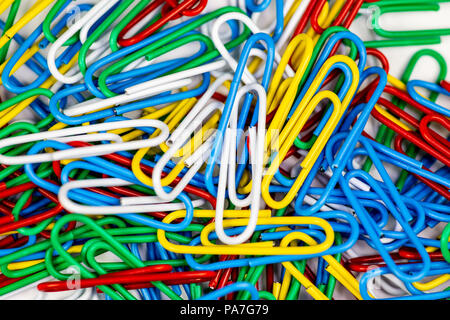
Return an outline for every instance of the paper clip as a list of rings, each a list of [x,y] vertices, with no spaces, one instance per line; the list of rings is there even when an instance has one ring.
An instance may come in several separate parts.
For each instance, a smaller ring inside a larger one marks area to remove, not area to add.
[[[53,2],[53,0],[43,0],[41,1],[36,1],[34,5],[10,28],[1,36],[0,41],[0,48],[3,48],[13,36],[19,32],[22,28],[32,20],[41,12]],[[0,7],[0,13],[10,6],[15,0],[7,0],[2,2],[2,4]]]
[[[121,46],[129,46],[135,44],[140,41],[149,36],[169,21],[175,19],[179,14],[187,16],[194,16],[200,14],[207,4],[207,0],[186,0],[178,4],[174,7],[173,6],[176,2],[172,3],[168,1],[165,2],[158,0],[153,2],[142,11],[128,24],[121,31],[118,36],[118,44]],[[139,33],[129,38],[125,39],[125,34],[135,25],[141,20],[161,5],[162,3],[161,13],[162,17]]]
[[[301,202],[306,194],[313,177],[320,168],[320,162],[316,162],[309,176],[305,181],[305,185],[301,188],[296,201],[296,212],[303,215],[307,215],[318,211],[326,202],[328,196],[338,181],[340,176],[345,168],[345,164],[348,160],[350,156],[349,150],[353,149],[357,142],[359,136],[363,130],[363,128],[368,120],[370,113],[376,102],[379,98],[387,82],[387,76],[383,69],[376,67],[372,67],[365,70],[360,77],[361,81],[370,75],[375,74],[379,76],[379,81],[375,90],[367,103],[360,105],[363,107],[362,111],[350,132],[346,136],[345,140],[340,148],[336,157],[332,157],[333,149],[331,149],[331,143],[327,145],[325,152],[327,155],[327,162],[332,170],[332,174],[330,180],[327,185],[324,192],[314,205],[310,206],[301,206]],[[355,109],[356,111],[360,111],[362,109]]]
[[[185,153],[181,153],[182,159],[172,171],[169,177],[162,179],[162,173],[168,162],[186,141],[188,134],[193,132],[206,118],[215,113],[222,110],[223,106],[220,102],[207,104],[210,98],[218,88],[222,85],[224,81],[231,79],[231,75],[225,74],[214,82],[197,102],[192,109],[172,133],[166,141],[170,146],[162,157],[158,161],[155,166],[156,171],[153,174],[158,182],[155,190],[160,197],[164,199],[171,199],[182,191],[192,177],[196,173],[207,158],[206,156],[210,148],[211,140],[215,138],[210,129],[205,132],[201,130],[200,137],[195,137],[188,142],[189,150]],[[138,179],[142,182],[153,187],[153,180],[144,173],[139,165],[140,161],[149,149],[140,149],[133,158],[132,169]],[[168,185],[173,178],[180,173],[184,166],[183,163],[190,168],[183,178],[169,194],[162,189],[162,185]],[[191,142],[194,142],[194,150],[191,150]]]
[[[404,31],[391,31],[381,28],[379,21],[382,14],[387,13],[409,11],[437,11],[440,7],[438,2],[447,2],[447,0],[442,1],[432,1],[425,3],[420,1],[390,2],[378,2],[375,4],[371,4],[363,5],[362,8],[368,7],[371,12],[371,24],[375,33],[385,39],[381,40],[365,41],[365,45],[368,47],[391,47],[417,45],[426,45],[437,44],[441,42],[440,36],[448,34],[449,29],[412,30]]]
[[[156,120],[149,119],[147,120],[133,120],[91,125],[39,133],[35,133],[27,135],[7,138],[0,141],[0,148],[7,147],[13,145],[37,141],[45,139],[51,139],[61,141],[72,141],[76,140],[83,141],[95,141],[108,139],[112,139],[119,143],[95,146],[41,154],[11,157],[0,155],[0,162],[8,165],[34,163],[67,159],[74,159],[87,156],[96,156],[116,152],[122,150],[129,150],[138,149],[145,146],[153,146],[158,145],[166,139],[169,134],[167,126],[163,122]],[[119,136],[106,133],[91,135],[85,133],[121,128],[132,127],[147,127],[159,129],[160,133],[156,138],[139,141],[122,142]]]
[[[438,133],[428,128],[428,123],[432,121],[436,121],[443,125],[448,131],[450,128],[449,124],[445,117],[440,116],[429,109],[423,107],[415,103],[412,104],[418,108],[427,115],[419,122],[413,117],[390,102],[383,98],[380,98],[378,102],[379,104],[389,108],[389,110],[407,121],[410,126],[404,124],[396,121],[394,117],[379,107],[376,107],[372,113],[375,118],[392,129],[398,134],[407,139],[436,158],[437,159],[448,166],[450,164],[447,160],[446,154],[448,152],[445,139],[441,138]],[[417,134],[412,132],[411,126],[416,129],[420,129],[420,135],[424,138],[422,138]],[[407,100],[411,102],[411,98]]]
[[[372,20],[374,30],[379,36],[387,38],[421,38],[437,36],[450,35],[450,29],[439,29],[425,30],[403,31],[388,31],[381,28],[379,24],[379,20],[382,15],[386,13],[407,11],[432,10],[437,11],[440,7],[438,3],[441,2],[449,2],[446,0],[440,1],[431,1],[428,3],[419,2],[418,4],[403,4],[396,6],[390,6],[381,4],[377,13],[373,15]]]
[[[154,58],[155,51],[159,57],[160,51],[164,46],[177,39],[181,36],[208,22],[213,19],[230,12],[240,12],[239,9],[232,7],[224,7],[201,17],[186,21],[150,37],[132,46],[123,48],[112,54],[101,63],[110,63],[112,59],[117,59],[138,50],[136,53],[127,58],[110,65],[99,75],[99,85],[103,93],[107,97],[111,97],[117,95],[106,87],[106,80],[110,75],[115,74],[122,69],[128,64],[145,55],[149,58],[148,54],[153,53],[152,58]],[[180,71],[198,66],[220,55],[218,51],[214,49],[196,58],[188,64],[184,65],[182,70],[176,70]],[[248,36],[250,32],[246,27],[243,32],[228,42],[228,47],[233,48],[242,43]],[[210,40],[207,36],[201,35],[202,41]]]
[[[121,206],[99,206],[89,207],[75,203],[69,199],[68,194],[72,189],[99,187],[122,186],[132,185],[127,181],[115,178],[107,179],[91,179],[83,181],[72,181],[63,184],[59,190],[58,195],[58,199],[62,206],[67,210],[83,214],[96,215],[100,212],[104,215],[108,214],[135,213],[158,211],[173,211],[186,208],[184,204],[177,203],[169,204],[162,201],[164,200],[154,196],[146,197],[124,197],[120,198]],[[194,200],[191,204],[195,207],[201,206],[205,201],[201,199],[199,200]]]
[[[408,220],[408,211],[405,205],[401,203],[399,196],[394,193],[392,193],[394,189],[388,186],[389,189],[394,200],[401,211],[399,212],[395,208],[392,202],[377,184],[373,178],[363,171],[359,170],[348,172],[341,180],[346,183],[343,187],[343,190],[362,222],[367,232],[371,234],[371,238],[389,267],[396,276],[403,280],[412,281],[420,280],[429,269],[430,265],[430,259],[423,246],[418,239],[415,232],[411,228],[407,222]],[[374,232],[374,224],[369,221],[369,216],[366,210],[359,203],[356,197],[348,186],[349,180],[355,177],[363,178],[374,190],[382,199],[385,204],[389,207],[391,213],[402,227],[410,240],[421,254],[423,264],[423,268],[416,274],[405,274],[399,271],[393,262],[393,261],[380,242]],[[393,183],[388,181],[385,173],[381,171],[380,173],[383,177],[385,184],[386,182]],[[374,163],[378,162],[379,160],[373,157],[373,153],[371,151]],[[383,170],[377,165],[378,170]]]
[[[242,22],[255,34],[261,33],[261,31],[249,17],[241,13],[237,12],[231,12],[225,14],[221,16],[215,21],[211,31],[211,36],[214,43],[217,49],[233,71],[237,72],[238,63],[232,57],[222,42],[219,37],[219,29],[222,24],[229,20],[237,20]],[[256,81],[254,77],[253,77],[245,67],[242,77],[244,83],[249,84]],[[288,76],[293,76],[294,72],[290,66],[287,66],[285,71]],[[278,63],[281,59],[280,55],[275,51],[274,56],[275,62]]]
[[[445,77],[447,72],[447,66],[444,58],[436,51],[428,49],[424,49],[416,52],[411,58],[406,69],[405,70],[401,80],[406,83],[408,82],[413,72],[414,68],[422,57],[428,56],[436,60],[440,67],[439,76],[438,74],[437,80],[438,82],[442,81]],[[394,131],[390,130],[386,126],[382,125],[379,129],[375,138],[379,142],[383,143],[386,145],[391,145],[392,140],[394,136]],[[402,172],[397,182],[397,187],[402,188],[405,180],[407,176],[405,172]],[[414,158],[416,152],[414,147],[410,146],[407,150],[407,154]],[[406,105],[406,103],[398,100],[396,97],[393,101],[394,102],[400,101],[398,105],[402,110]],[[371,164],[367,159],[364,165],[364,170],[368,171]],[[437,99],[438,95],[437,93],[430,93],[430,99],[434,101]]]
[[[418,80],[412,80],[408,82],[407,87],[408,92],[413,99],[424,106],[430,109],[447,117],[450,117],[450,112],[447,108],[425,98],[418,94],[415,88],[418,87],[422,87],[438,93],[443,94],[450,97],[450,92],[442,87],[436,84],[424,81]]]
[[[140,181],[153,186],[159,197],[169,201],[174,199],[184,188],[204,163],[207,158],[204,154],[207,154],[211,147],[214,135],[209,136],[209,138],[207,133],[205,136],[206,141],[195,149],[194,153],[185,154],[179,163],[184,163],[183,167],[187,166],[189,169],[174,189],[168,193],[163,189],[161,176],[166,165],[169,160],[187,139],[177,138],[166,153],[159,159],[154,168],[151,180],[144,177],[140,174],[136,175]],[[184,134],[192,133],[202,120],[215,113],[223,108],[223,104],[219,102],[208,104],[201,112],[200,112],[190,125],[184,129]],[[142,172],[138,167],[137,163],[133,161],[135,170],[135,172]],[[198,139],[194,138],[194,144],[197,144]]]
[[[113,250],[129,264],[134,267],[145,267],[144,263],[127,249],[118,241],[88,217],[80,215],[69,215],[61,218],[55,225],[52,231],[52,244],[59,254],[62,257],[73,265],[78,266],[82,277],[87,278],[95,278],[95,274],[91,272],[64,250],[58,240],[60,236],[59,232],[64,224],[69,220],[82,222],[91,229],[97,232],[102,239],[109,245],[111,246]],[[153,284],[173,299],[182,299],[175,294],[172,290],[162,283],[152,281]],[[121,296],[113,290],[105,286],[100,286],[101,290],[116,298],[121,299]]]
[[[233,245],[242,243],[249,239],[253,233],[257,223],[259,209],[260,205],[261,183],[263,172],[264,142],[265,138],[265,128],[264,124],[266,117],[266,91],[260,84],[252,84],[241,87],[236,93],[230,117],[230,124],[225,133],[221,158],[221,165],[217,195],[217,203],[215,221],[215,229],[220,241],[226,244]],[[236,139],[238,104],[242,96],[254,90],[258,98],[258,126],[256,130],[253,126],[249,130],[249,137],[251,150],[252,150],[250,159],[252,167],[252,187],[249,195],[244,199],[239,199],[235,188],[236,184],[234,173],[236,166]],[[251,206],[251,212],[248,225],[242,234],[231,237],[227,236],[223,228],[223,213],[226,188],[231,202],[240,207]],[[225,185],[228,179],[228,189]]]
[[[71,171],[77,168],[81,168],[105,174],[119,179],[106,180],[111,186],[128,184],[133,183],[139,183],[130,171],[103,159],[91,156],[86,158],[87,162],[78,161],[74,161],[65,166],[61,173],[61,180],[64,185],[68,184],[61,192],[63,202],[68,204],[68,206],[76,207],[76,210],[88,214],[98,214],[98,210],[103,205],[111,205],[104,210],[113,213],[118,213],[123,212],[123,206],[110,206],[121,202],[119,199],[98,193],[93,192],[86,190],[75,190],[70,193],[71,197],[78,202],[85,203],[92,205],[94,207],[79,205],[73,203],[67,199],[66,195],[69,189],[91,184],[96,185],[100,182],[98,179],[82,181],[78,183],[69,183],[69,175]],[[193,205],[189,197],[185,194],[181,194],[176,198],[182,201],[186,208],[187,212],[185,221],[181,226],[165,224],[147,217],[132,213],[127,213],[122,216],[127,219],[151,226],[157,226],[164,229],[173,230],[177,230],[182,229],[189,224],[192,217]],[[30,179],[37,185],[54,193],[60,193],[61,189],[59,186],[48,182],[38,177],[31,164],[25,164],[25,170]],[[58,142],[47,141],[38,143],[30,149],[30,153],[35,152],[42,148],[49,146],[53,148],[61,148],[68,149],[68,146]],[[146,199],[138,198],[134,201],[129,199],[123,199],[130,202],[131,208],[137,201],[137,205],[135,208],[139,209],[139,202],[144,204],[161,203],[157,198]],[[166,209],[176,208],[180,205],[178,204],[173,205],[168,205]],[[156,209],[155,206],[148,205],[144,210]],[[204,200],[200,200],[195,203],[200,204]]]
[[[367,286],[369,279],[391,272],[388,268],[384,267],[382,268],[377,268],[369,271],[362,276],[360,281],[361,293],[362,297],[366,300],[372,300],[367,291]],[[428,293],[422,293],[416,294],[400,297],[390,298],[386,298],[389,300],[413,300],[436,299],[442,299],[446,298],[450,296],[450,293],[447,289],[447,291]],[[448,265],[442,262],[432,262],[430,272],[426,275],[433,275],[437,274],[448,273]],[[400,265],[399,268],[404,272],[408,272],[409,269],[410,272],[415,271],[421,267],[417,264],[410,264],[408,265]]]
[[[216,187],[213,180],[213,172],[220,155],[221,147],[223,146],[226,129],[229,125],[231,113],[234,105],[234,101],[240,85],[241,79],[245,71],[245,63],[249,58],[252,49],[258,41],[264,41],[268,47],[268,51],[265,66],[265,70],[261,84],[264,88],[268,88],[271,74],[271,66],[275,56],[273,40],[265,34],[257,33],[249,38],[245,45],[235,72],[233,79],[231,83],[229,93],[222,114],[214,140],[211,153],[205,171],[205,183],[208,190],[211,194],[216,194]],[[237,127],[240,130],[244,130],[244,122],[247,117],[252,99],[252,95],[247,94],[242,108]],[[254,110],[250,126],[255,126],[257,119],[261,119],[262,112],[266,113],[266,110],[261,110],[262,106],[258,106],[259,101],[257,105],[258,113]],[[238,131],[237,140],[240,141],[240,135]],[[216,23],[220,22],[219,18]],[[235,61],[231,58],[234,63]]]
[[[344,5],[335,19],[331,24],[327,24],[327,27],[334,26],[342,25],[343,27],[348,28],[356,16],[360,8],[364,1],[360,0],[350,1],[344,2]],[[321,0],[315,5],[317,5],[313,11],[311,17],[311,26],[317,34],[321,34],[325,31],[318,23],[319,14],[323,7],[326,1]]]
[[[43,28],[41,23],[24,42],[12,56],[8,61],[5,66],[2,73],[2,83],[7,90],[18,94],[37,87],[49,81],[51,73],[48,69],[40,73],[35,81],[25,86],[18,86],[11,82],[11,76],[20,64],[17,62],[22,61],[24,57],[32,58],[39,49],[44,49],[48,43],[45,38],[35,44],[35,42],[43,32]],[[68,48],[55,61],[56,68],[60,68],[62,64],[69,64],[75,54],[74,49],[77,49],[76,45]],[[63,29],[67,22],[67,21],[72,15],[69,13],[62,18],[54,28],[56,32]],[[86,6],[78,6],[80,10],[87,10],[90,8]],[[43,67],[47,68],[46,62]]]
[[[322,148],[324,147],[326,142],[345,111],[347,106],[357,87],[357,81],[347,86],[347,93],[342,103],[337,95],[330,91],[323,91],[315,95],[321,84],[321,83],[334,68],[339,68],[348,73],[348,82],[351,79],[358,79],[358,73],[356,64],[350,58],[342,56],[337,56],[328,59],[321,68],[296,110],[280,134],[279,141],[281,145],[279,151],[275,156],[262,182],[262,195],[267,204],[273,208],[279,209],[285,207],[287,203],[293,200],[297,192],[300,188],[306,177],[309,173]],[[308,118],[316,107],[318,103],[326,98],[331,99],[333,106],[333,112],[318,138],[315,142],[307,157],[303,161],[301,165],[304,168],[295,181],[285,198],[281,201],[274,201],[270,196],[268,192],[268,185],[275,174],[276,170],[302,128]],[[292,132],[294,125],[296,129]],[[269,141],[273,144],[275,142]]]

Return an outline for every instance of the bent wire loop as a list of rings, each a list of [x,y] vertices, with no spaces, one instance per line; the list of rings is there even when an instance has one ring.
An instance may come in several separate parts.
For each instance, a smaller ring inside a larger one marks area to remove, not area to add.
[[[354,61],[347,57],[343,56],[334,56],[325,61],[325,57],[337,39],[345,37],[345,33],[338,33],[330,40],[305,85],[297,100],[294,112],[280,134],[278,141],[270,141],[266,137],[266,144],[280,144],[280,150],[274,157],[266,175],[263,180],[263,197],[267,204],[274,208],[282,208],[293,199],[305,180],[312,168],[320,152],[324,147],[328,139],[340,120],[357,89],[359,78],[359,74],[358,69]],[[333,109],[329,109],[326,116],[330,113],[328,121],[317,139],[314,143],[312,148],[301,164],[303,169],[293,184],[290,190],[283,201],[274,201],[269,195],[267,186],[270,182],[271,177],[275,176],[277,168],[300,131],[302,126],[305,122],[316,106],[323,98],[328,98],[332,100],[333,104]],[[323,91],[315,95],[322,82],[335,67],[341,70],[346,74],[344,84],[339,93],[339,97],[335,94],[329,91]],[[291,131],[294,126],[298,129]],[[323,66],[319,62],[324,61]]]
[[[70,191],[71,188],[79,188],[77,184],[70,184],[61,191],[61,187],[46,181],[37,176],[32,164],[25,164],[25,171],[33,183],[53,193],[57,194],[61,193],[64,202],[64,198],[71,197],[79,202],[88,204],[100,207],[96,209],[88,206],[77,205],[68,201],[67,202],[78,210],[86,211],[87,214],[95,214],[102,205],[112,205],[121,203],[119,199],[85,190],[76,190]],[[61,173],[61,181],[65,184],[69,183],[68,176],[73,169],[77,168],[81,168],[108,175],[117,179],[106,181],[113,185],[124,185],[127,183],[141,184],[129,170],[97,157],[90,156],[85,158],[86,162],[82,161],[74,161],[65,166]],[[189,224],[192,218],[193,204],[189,197],[183,193],[176,197],[183,202],[187,210],[185,221],[181,224],[181,228],[176,225],[169,225],[150,218],[132,212],[121,215],[121,217],[147,225],[162,228],[167,228],[173,231],[182,229]],[[67,145],[54,141],[47,141],[37,143],[29,150],[29,154],[33,154],[44,148],[49,147],[66,150],[74,149]],[[111,210],[123,211],[121,206],[109,208]],[[153,206],[147,206],[146,208],[138,211],[146,210],[147,213]],[[96,185],[100,182],[94,180],[92,184]],[[157,203],[161,201],[157,199],[153,199]],[[85,184],[91,183],[88,179]],[[81,187],[83,187],[83,182],[81,182]],[[170,205],[167,209],[171,210]]]
[[[271,254],[275,255],[309,253],[315,253],[323,251],[329,248],[334,243],[334,234],[331,227],[327,221],[323,219],[314,217],[267,217],[271,211],[259,211],[258,225],[264,225],[307,224],[311,224],[319,226],[324,230],[326,238],[323,242],[315,246],[309,247],[295,247],[282,249],[273,247],[272,241],[267,241],[259,243],[246,243],[232,246],[222,245],[215,245],[209,239],[209,235],[214,229],[214,225],[212,222],[203,229],[200,236],[202,245],[198,246],[180,245],[169,242],[166,237],[164,230],[157,230],[158,241],[168,250],[177,253],[200,254],[241,254],[262,255]],[[238,211],[224,211],[224,217],[235,218],[224,221],[224,227],[247,226],[250,213],[249,210],[240,210]],[[185,215],[184,211],[177,211],[166,216],[162,222],[170,222]],[[194,210],[194,217],[213,217],[215,211],[201,210]]]
[[[72,141],[76,140],[83,141],[95,141],[109,139],[113,139],[118,143],[98,145],[89,147],[57,151],[53,153],[33,154],[11,157],[0,155],[0,162],[8,165],[15,164],[26,164],[67,159],[72,159],[81,157],[96,156],[126,150],[138,149],[142,147],[159,145],[162,142],[166,140],[169,134],[166,124],[158,120],[147,119],[141,120],[132,120],[120,121],[76,127],[45,132],[36,133],[3,139],[0,142],[0,148],[47,139],[63,141]],[[154,138],[138,141],[122,142],[120,136],[109,134],[86,135],[86,133],[93,132],[98,130],[102,131],[128,127],[147,127],[160,130],[160,134]]]
[[[245,45],[231,83],[229,93],[222,112],[222,116],[219,123],[205,171],[205,183],[209,192],[214,195],[218,193],[213,180],[213,172],[220,155],[221,148],[223,144],[226,129],[229,125],[231,114],[235,104],[234,104],[245,69],[245,63],[250,55],[252,47],[259,41],[262,40],[267,44],[268,50],[263,78],[261,84],[265,90],[268,86],[272,70],[271,67],[275,57],[273,40],[265,34],[257,33],[249,38]],[[237,125],[237,130],[244,130],[244,124],[250,109],[250,105],[252,101],[252,94],[247,94],[245,98],[239,119]],[[264,111],[264,118],[266,110],[261,110],[260,102],[258,101],[252,117],[252,127],[263,115]],[[240,139],[240,135],[238,132],[236,139],[238,142]]]
[[[340,211],[319,213],[317,217],[328,219],[344,219],[350,223],[347,225],[336,222],[330,221],[331,226],[335,229],[348,234],[348,238],[346,242],[336,246],[331,247],[325,251],[319,254],[291,255],[270,255],[266,257],[258,257],[244,258],[221,262],[215,262],[207,264],[201,264],[195,261],[190,253],[185,255],[187,261],[192,268],[198,270],[215,270],[230,267],[257,266],[266,264],[271,262],[277,263],[294,260],[311,258],[320,255],[327,254],[331,255],[342,252],[353,245],[358,240],[359,228],[357,221],[348,213]],[[261,240],[272,240],[279,239],[296,230],[286,231],[264,233],[261,234]],[[302,233],[306,233],[315,237],[322,242],[325,240],[325,234],[315,229],[300,229]],[[189,245],[197,245],[201,242],[200,237],[195,237]],[[235,232],[239,232],[243,227],[228,229],[228,233]],[[257,225],[256,230],[261,230],[268,229],[269,227]],[[211,240],[218,238],[214,233],[210,233]]]
[[[366,300],[370,300],[374,298],[369,295],[367,288],[368,283],[370,279],[386,274],[393,272],[389,268],[385,267],[381,268],[377,268],[364,273],[360,280],[361,296]],[[440,299],[444,299],[450,296],[450,290],[445,290],[441,292],[433,292],[427,293],[419,292],[417,295],[417,288],[413,295],[409,295],[400,297],[390,298],[384,298],[390,300],[417,300]],[[448,264],[441,262],[432,262],[430,266],[430,270],[425,274],[428,276],[436,275],[439,274],[448,273],[449,269]],[[420,264],[408,264],[406,265],[399,265],[398,267],[403,273],[417,271],[421,268]],[[412,286],[409,286],[410,291]]]
[[[407,221],[412,220],[412,216],[404,203],[401,199],[399,194],[381,163],[370,144],[363,142],[389,191],[389,195],[383,191],[375,180],[362,170],[357,170],[351,171],[340,178],[343,190],[356,212],[365,229],[371,236],[372,240],[387,264],[394,274],[399,278],[406,281],[416,281],[422,279],[430,267],[430,258],[424,247]],[[359,203],[357,198],[348,186],[349,182],[352,178],[362,179],[371,186],[372,189],[380,196],[382,200],[389,208],[391,213],[407,235],[409,240],[419,252],[421,256],[423,264],[423,269],[416,274],[408,273],[409,274],[402,273],[394,263],[392,259],[381,243],[377,244],[379,237],[375,235],[374,224],[370,222],[370,216],[364,207]]]
[[[415,87],[421,87],[429,90],[435,92],[446,95],[446,96],[450,96],[450,92],[444,88],[439,85],[432,83],[420,80],[412,80],[407,83],[407,90],[411,97],[419,103],[428,108],[447,117],[450,117],[450,110],[447,108],[425,98],[418,94]]]
[[[350,151],[354,148],[363,129],[369,118],[370,114],[381,94],[387,82],[387,76],[384,70],[378,67],[370,67],[363,72],[360,78],[360,83],[369,76],[373,74],[378,75],[379,79],[375,90],[367,103],[361,105],[362,108],[356,109],[361,112],[353,126],[351,131],[346,134],[345,139],[337,152],[336,156],[333,156],[334,151],[329,143],[325,149],[327,156],[327,165],[331,169],[332,174],[324,192],[314,205],[308,206],[302,206],[302,202],[305,196],[314,176],[318,171],[322,165],[321,161],[317,161],[313,167],[303,186],[300,190],[296,202],[296,213],[304,215],[310,215],[319,210],[326,202],[328,196],[336,185],[351,155]]]

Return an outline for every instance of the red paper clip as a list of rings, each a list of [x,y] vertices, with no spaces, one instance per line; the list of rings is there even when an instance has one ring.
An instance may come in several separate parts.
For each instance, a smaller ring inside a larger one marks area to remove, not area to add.
[[[207,0],[188,0],[184,1],[179,4],[175,1],[156,0],[151,3],[143,10],[119,32],[117,43],[121,46],[130,46],[139,42],[151,35],[171,20],[179,18],[180,15],[189,16],[194,16],[200,14],[207,4]],[[136,35],[126,39],[124,38],[126,33],[148,15],[158,8],[162,4],[164,4],[161,10],[161,18]]]

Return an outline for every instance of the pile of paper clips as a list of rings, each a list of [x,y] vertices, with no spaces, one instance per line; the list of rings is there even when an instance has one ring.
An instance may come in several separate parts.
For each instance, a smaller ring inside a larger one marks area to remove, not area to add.
[[[389,74],[389,60],[376,48],[436,44],[450,29],[390,31],[380,27],[381,14],[403,11],[439,11],[445,1],[387,0],[271,0],[208,1],[204,0],[39,0],[33,1],[1,0],[0,66],[2,99],[0,111],[0,299],[28,297],[69,299],[156,300],[164,299],[287,300],[318,299],[450,299],[450,205],[450,111],[446,59],[437,52],[426,48],[415,52],[401,80]],[[414,66],[423,55],[435,59],[442,68],[435,83],[412,78]],[[370,19],[374,41],[364,41],[348,30],[355,19]],[[34,25],[31,33],[24,34],[24,26]]]

